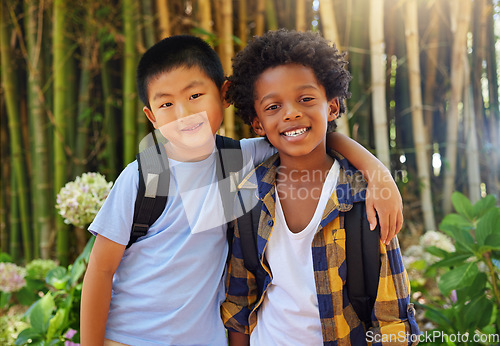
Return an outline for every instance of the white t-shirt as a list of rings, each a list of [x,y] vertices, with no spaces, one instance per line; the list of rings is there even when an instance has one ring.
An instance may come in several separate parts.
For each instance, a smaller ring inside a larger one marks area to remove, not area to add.
[[[291,232],[287,226],[279,198],[276,192],[275,217],[275,223],[265,251],[265,255],[271,270],[273,278],[258,312],[256,326],[251,335],[251,344],[260,346],[271,345],[319,345],[323,343],[317,296],[312,259],[312,241],[321,221],[322,216],[328,200],[336,187],[340,167],[338,161],[335,161],[331,168],[323,185],[322,191],[314,215],[305,229],[298,233]]]
[[[113,279],[113,288],[105,338],[132,345],[225,345],[227,341],[223,324],[220,317],[220,305],[225,297],[223,277],[227,255],[226,226],[216,178],[216,155],[212,154],[207,159],[197,162],[181,162],[170,160],[170,189],[166,207],[162,214],[150,228],[146,236],[139,238],[133,246],[126,250]],[[135,160],[125,168],[116,181],[104,204],[89,229],[94,234],[98,234],[123,245],[128,244],[138,186],[138,166]],[[241,140],[243,159],[247,164],[241,174],[248,173],[253,166],[275,153],[275,149],[262,139]]]

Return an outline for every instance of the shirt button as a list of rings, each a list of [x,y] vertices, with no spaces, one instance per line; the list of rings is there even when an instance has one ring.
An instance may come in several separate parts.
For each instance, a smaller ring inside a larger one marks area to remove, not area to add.
[[[273,224],[273,222],[274,221],[270,220],[267,222],[268,226],[271,226],[272,228]]]

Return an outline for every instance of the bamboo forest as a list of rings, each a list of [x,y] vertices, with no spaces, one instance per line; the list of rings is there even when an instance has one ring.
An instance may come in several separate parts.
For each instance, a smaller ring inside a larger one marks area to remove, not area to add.
[[[0,148],[1,152],[0,199],[0,344],[79,344],[79,308],[81,285],[93,240],[87,229],[122,169],[136,158],[141,140],[153,130],[137,94],[136,69],[141,55],[160,39],[177,34],[191,34],[206,40],[219,55],[226,77],[232,74],[232,58],[255,37],[279,28],[318,32],[345,54],[351,79],[345,114],[337,120],[337,131],[349,136],[373,153],[391,171],[403,199],[404,224],[398,235],[402,256],[411,284],[411,296],[421,333],[440,332],[440,341],[421,338],[420,344],[485,345],[500,344],[500,72],[500,0],[83,0],[1,0],[0,73]],[[236,116],[233,105],[226,108],[219,134],[237,139],[257,136]]]

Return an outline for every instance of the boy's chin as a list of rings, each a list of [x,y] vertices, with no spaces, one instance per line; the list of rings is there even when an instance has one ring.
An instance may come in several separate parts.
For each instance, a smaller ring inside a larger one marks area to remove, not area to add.
[[[209,156],[213,152],[215,144],[215,136],[210,132],[195,136],[188,136],[166,137],[168,141],[167,148],[167,152],[170,157],[178,161],[196,161],[201,160]]]

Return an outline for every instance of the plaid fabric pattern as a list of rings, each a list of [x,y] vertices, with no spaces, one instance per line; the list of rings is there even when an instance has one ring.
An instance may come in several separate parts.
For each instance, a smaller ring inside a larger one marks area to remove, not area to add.
[[[411,345],[411,335],[419,334],[415,320],[413,307],[409,300],[409,280],[403,266],[397,238],[393,239],[387,247],[380,242],[381,268],[377,298],[372,314],[373,327],[367,332],[350,304],[345,285],[347,272],[346,267],[345,243],[346,237],[342,212],[350,211],[354,202],[364,201],[365,197],[366,184],[361,175],[345,158],[335,153],[335,157],[339,162],[341,167],[337,186],[328,201],[319,227],[312,243],[313,262],[318,302],[324,345],[365,345],[369,341],[374,345]],[[238,187],[242,189],[256,189],[256,196],[263,201],[257,239],[258,255],[262,265],[268,273],[260,300],[257,301],[257,288],[255,277],[244,266],[238,227],[236,222],[232,253],[227,280],[226,300],[221,307],[223,321],[228,329],[247,334],[251,333],[257,322],[256,313],[264,298],[268,287],[272,279],[272,274],[266,264],[264,253],[274,225],[275,188],[274,184],[280,157],[276,154],[256,168],[253,173],[247,176]]]

